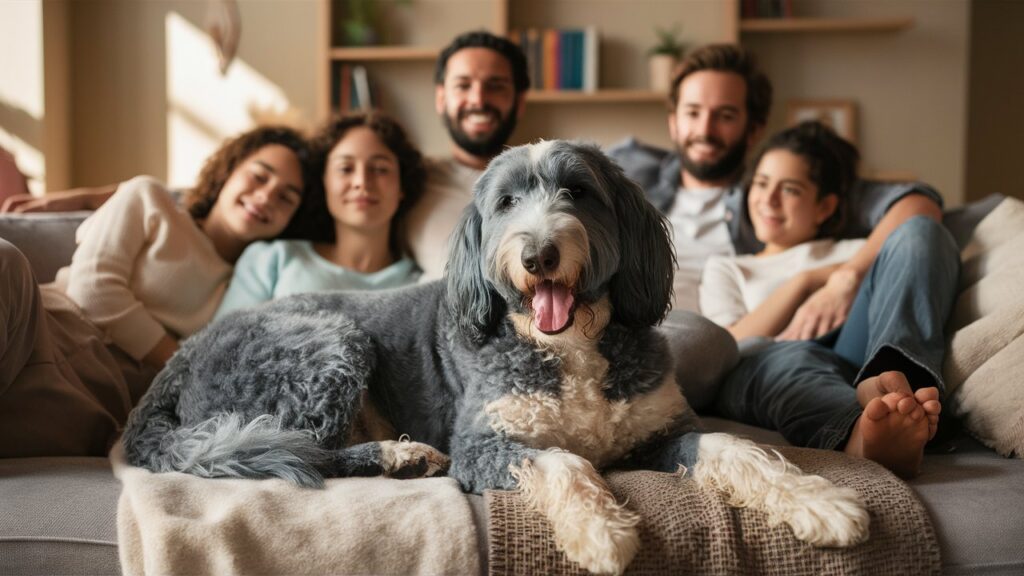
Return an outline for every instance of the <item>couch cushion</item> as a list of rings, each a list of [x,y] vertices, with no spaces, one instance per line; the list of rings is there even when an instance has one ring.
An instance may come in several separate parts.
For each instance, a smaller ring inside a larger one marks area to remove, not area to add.
[[[72,255],[76,247],[75,232],[78,226],[91,212],[80,212],[16,214],[0,214],[0,237],[12,243],[26,256],[32,265],[37,281],[43,283],[52,281],[58,269],[70,263]]]
[[[1007,197],[976,228],[970,242],[962,251],[963,266],[958,297],[948,327],[951,337],[943,373],[952,412],[962,418],[971,434],[1001,454],[1024,458],[1024,292],[1019,288],[1024,282],[1024,202]]]
[[[0,574],[120,574],[115,520],[120,484],[113,475],[107,458],[27,458],[23,459],[0,459]]]

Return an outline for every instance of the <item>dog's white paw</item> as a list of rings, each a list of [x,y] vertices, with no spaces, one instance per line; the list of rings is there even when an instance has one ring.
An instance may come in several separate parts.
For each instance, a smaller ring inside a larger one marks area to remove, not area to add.
[[[817,546],[851,546],[863,542],[869,535],[870,516],[854,489],[838,487],[822,477],[805,473],[776,453],[771,456],[751,442],[728,434],[703,434],[699,446],[699,457],[694,476],[700,484],[725,491],[732,506],[755,508],[767,513],[769,525],[785,523],[791,527],[796,538]]]
[[[798,478],[801,486],[793,491],[793,507],[786,515],[785,521],[792,529],[797,538],[816,546],[831,547],[846,547],[858,544],[868,539],[870,520],[869,515],[855,490],[848,488],[837,487],[827,480],[818,476],[809,475]]]
[[[622,574],[639,550],[640,540],[636,526],[640,519],[638,515],[623,508],[616,510],[607,510],[575,517],[578,523],[556,530],[556,542],[570,560],[574,561],[589,572],[599,574]]]
[[[556,545],[565,553],[566,557],[592,573],[621,574],[637,553],[640,543],[637,527],[641,517],[617,502],[599,474],[587,460],[567,452],[559,451],[547,451],[533,461],[524,461],[521,467],[509,467],[531,506],[543,513],[551,523]]]
[[[383,474],[390,477],[405,479],[437,476],[447,472],[450,465],[450,458],[446,455],[429,445],[417,442],[401,441],[380,441]]]

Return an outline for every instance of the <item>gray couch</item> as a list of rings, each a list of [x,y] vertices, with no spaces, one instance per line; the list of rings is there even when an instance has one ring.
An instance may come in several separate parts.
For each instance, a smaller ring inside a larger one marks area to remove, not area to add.
[[[119,486],[105,458],[70,458],[0,459],[0,574],[111,574],[120,572],[117,545],[116,514]],[[950,574],[1024,574],[1024,460],[1005,459],[963,434],[950,443],[954,451],[927,455],[921,475],[910,483],[931,515],[942,552],[943,573]],[[59,267],[69,261],[74,248],[73,232],[85,213],[17,217],[0,215],[0,236],[18,246],[29,258],[39,281],[49,281]],[[769,444],[786,444],[777,433],[720,420],[708,418],[709,428],[739,433]],[[480,522],[476,526],[485,526],[486,507],[480,505],[479,497],[471,497]]]

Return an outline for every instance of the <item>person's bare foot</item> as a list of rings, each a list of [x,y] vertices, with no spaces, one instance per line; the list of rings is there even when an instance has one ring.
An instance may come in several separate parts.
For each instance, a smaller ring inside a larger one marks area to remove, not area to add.
[[[891,392],[881,397],[870,399],[853,428],[845,449],[846,453],[876,461],[903,478],[909,478],[917,475],[922,460],[924,447],[930,437],[929,419],[915,396],[906,392]]]
[[[939,390],[935,387],[922,388],[914,392],[914,396],[919,405],[924,409],[928,422],[928,439],[930,440],[935,437],[941,411],[941,404],[939,400]]]
[[[875,377],[866,379],[857,385],[857,398],[862,407],[866,407],[872,399],[879,398],[894,392],[913,395],[919,405],[923,408],[929,424],[929,430],[928,439],[933,438],[936,432],[941,408],[938,389],[933,386],[913,391],[907,379],[903,373],[896,371],[886,371]]]

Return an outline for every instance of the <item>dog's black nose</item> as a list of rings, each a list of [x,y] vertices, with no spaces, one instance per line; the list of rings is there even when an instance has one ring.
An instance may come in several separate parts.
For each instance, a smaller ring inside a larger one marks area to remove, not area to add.
[[[538,251],[532,247],[524,248],[521,258],[521,262],[525,270],[532,274],[536,275],[554,272],[558,267],[560,260],[560,255],[557,247],[553,244],[547,244]]]

